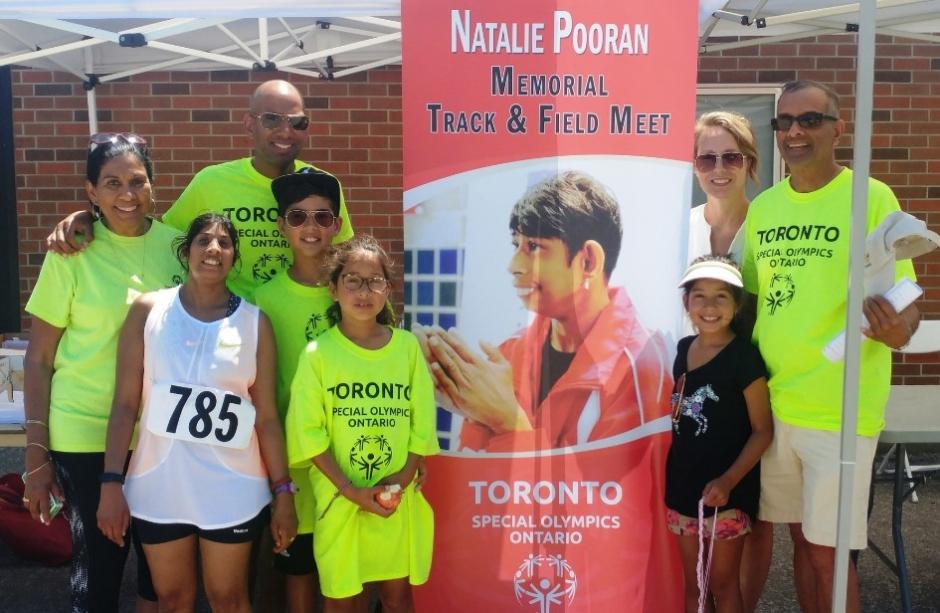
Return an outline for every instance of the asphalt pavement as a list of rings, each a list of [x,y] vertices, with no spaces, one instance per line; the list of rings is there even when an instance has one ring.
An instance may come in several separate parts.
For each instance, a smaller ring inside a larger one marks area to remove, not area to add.
[[[919,613],[940,612],[940,484],[940,475],[919,488],[919,502],[904,505],[904,532],[913,591],[913,610]],[[0,542],[0,611],[21,613],[48,613],[68,610],[68,567],[46,567],[18,560],[4,544]],[[792,585],[791,557],[792,553],[786,528],[778,525],[775,532],[775,547],[771,573],[758,610],[763,613],[786,613],[799,611]],[[900,597],[897,582],[890,570],[869,549],[860,555],[859,564],[862,606],[865,612],[880,613],[900,610]],[[893,552],[890,530],[891,520],[891,483],[880,482],[875,484],[875,502],[869,529],[870,538],[892,556]],[[132,612],[135,589],[133,551],[125,572],[121,601],[121,612]],[[0,474],[22,471],[23,452],[19,449],[0,449]],[[913,463],[940,463],[940,450],[934,449],[919,452],[914,448]],[[201,603],[199,611],[209,610]]]

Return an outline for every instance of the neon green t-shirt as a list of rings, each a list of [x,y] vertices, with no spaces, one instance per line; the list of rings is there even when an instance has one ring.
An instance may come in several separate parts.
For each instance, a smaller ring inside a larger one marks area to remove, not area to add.
[[[772,409],[778,419],[797,426],[837,432],[841,426],[843,362],[832,363],[822,355],[822,349],[845,328],[851,213],[851,170],[845,169],[828,184],[815,192],[799,193],[790,188],[789,178],[763,192],[751,203],[746,220],[746,242],[741,266],[746,290],[757,295],[757,320],[753,334],[770,373],[769,385]],[[884,426],[884,412],[890,386],[891,350],[880,342],[864,341],[861,347],[861,357],[858,435],[875,436]],[[872,232],[887,215],[900,209],[897,200],[887,185],[870,179],[867,232]],[[914,278],[912,263],[908,260],[897,263],[896,276]]]
[[[127,237],[114,234],[98,220],[93,228],[95,238],[80,256],[66,258],[52,252],[47,253],[33,292],[26,306],[26,311],[53,326],[64,329],[55,355],[49,407],[50,449],[66,452],[104,452],[106,431],[113,397],[118,336],[131,303],[142,293],[177,285],[183,281],[183,271],[171,245],[178,231],[155,221],[142,237]]]
[[[309,480],[316,500],[314,550],[323,594],[334,599],[361,593],[363,583],[405,577],[413,584],[426,582],[430,569],[433,535],[433,513],[425,498],[410,485],[403,492],[401,503],[389,519],[364,511],[341,495],[333,500],[337,488],[312,465],[312,458],[328,450],[355,486],[370,486],[404,467],[409,452],[424,456],[439,452],[435,429],[435,408],[431,378],[416,338],[407,331],[394,329],[390,343],[378,350],[363,349],[346,338],[335,326],[310,343],[300,358],[292,387],[287,423],[288,463],[295,468],[310,467]],[[332,500],[332,505],[321,520],[319,516]]]
[[[286,271],[257,289],[255,295],[257,306],[267,314],[272,324],[277,346],[277,407],[283,423],[287,413],[290,396],[290,387],[293,380],[299,358],[307,344],[329,328],[326,311],[333,303],[328,287],[313,287],[301,284],[290,278]],[[314,524],[314,501],[311,488],[306,485],[308,468],[291,468],[291,478],[300,486],[294,500],[299,522],[298,531],[303,534],[312,533]]]
[[[251,164],[251,157],[236,160],[206,167],[197,173],[177,200],[163,216],[163,222],[185,233],[192,220],[202,213],[215,212],[226,214],[233,222],[239,234],[240,260],[229,274],[228,285],[231,291],[253,303],[255,289],[287,269],[292,261],[292,254],[287,241],[276,228],[277,204],[271,191],[272,180],[258,172]],[[341,189],[340,216],[343,220],[341,229],[333,239],[334,245],[353,237],[353,231]],[[295,170],[311,165],[296,160]]]

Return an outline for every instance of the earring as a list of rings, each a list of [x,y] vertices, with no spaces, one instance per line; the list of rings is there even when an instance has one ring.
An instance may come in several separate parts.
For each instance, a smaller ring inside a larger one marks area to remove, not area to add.
[[[584,290],[588,290],[589,288],[589,280],[587,277],[583,282],[582,286]]]

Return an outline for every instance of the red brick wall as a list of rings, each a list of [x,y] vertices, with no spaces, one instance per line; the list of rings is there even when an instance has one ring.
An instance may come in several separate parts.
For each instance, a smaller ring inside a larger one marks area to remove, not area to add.
[[[135,76],[126,81],[99,85],[96,89],[100,131],[136,132],[149,140],[155,167],[155,193],[160,213],[166,210],[198,170],[207,165],[249,155],[252,146],[241,122],[250,94],[261,81],[285,75],[251,74],[242,70],[210,73],[158,72]],[[402,248],[401,73],[398,67],[375,70],[334,81],[289,76],[304,96],[311,117],[310,138],[303,159],[341,176],[355,228],[378,236],[400,262]],[[27,70],[13,70],[13,93],[21,305],[25,305],[42,263],[45,235],[66,213],[87,207],[84,185],[84,165],[88,135],[86,96],[81,83],[68,73]],[[29,329],[29,317],[22,317],[23,330]]]
[[[247,155],[251,145],[240,123],[248,95],[258,82],[274,75],[227,71],[212,73],[149,73],[97,88],[101,131],[134,131],[146,136],[153,145],[159,207],[164,211],[198,169],[208,164]],[[331,82],[289,76],[305,96],[313,119],[310,145],[304,158],[342,176],[356,230],[371,232],[383,239],[397,258],[402,250],[401,219],[401,89],[399,68],[385,68]],[[24,305],[43,259],[42,238],[64,213],[85,206],[82,175],[87,129],[84,91],[73,75],[27,70],[13,71],[20,244],[21,301]],[[940,45],[879,37],[877,50],[872,174],[893,187],[904,209],[927,220],[935,230],[940,230],[940,59]],[[849,134],[854,96],[856,45],[850,35],[832,35],[705,55],[700,58],[700,84],[778,84],[794,78],[811,78],[832,84],[842,94]],[[896,364],[896,382],[940,384],[940,354],[907,356]],[[927,292],[921,306],[929,318],[940,318],[940,258],[940,254],[919,258],[916,271]],[[851,158],[851,138],[847,136],[838,154],[844,161]]]
[[[876,47],[871,175],[892,187],[904,210],[926,220],[933,230],[940,231],[940,45],[878,36]],[[702,56],[699,62],[699,82],[703,84],[776,84],[798,78],[813,79],[832,85],[840,95],[843,108],[842,116],[847,120],[847,135],[840,144],[838,154],[843,163],[850,164],[851,158],[857,50],[854,37],[847,35],[828,35],[808,39],[733,50]],[[896,383],[921,384],[940,384],[940,354],[897,356],[894,372]],[[925,298],[918,304],[927,318],[940,319],[940,254],[940,250],[914,261],[919,282],[925,287]]]

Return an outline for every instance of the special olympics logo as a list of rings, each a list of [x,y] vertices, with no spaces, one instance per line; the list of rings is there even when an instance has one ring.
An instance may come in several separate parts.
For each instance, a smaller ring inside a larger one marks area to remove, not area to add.
[[[560,555],[530,555],[518,567],[513,578],[513,589],[518,603],[537,605],[539,613],[550,613],[553,605],[561,605],[566,597],[569,605],[573,602],[577,588],[577,577],[570,563]]]
[[[392,459],[393,452],[391,446],[383,435],[361,435],[356,441],[349,453],[349,462],[351,466],[360,470],[363,474],[365,479],[371,481],[376,471],[389,465]]]

